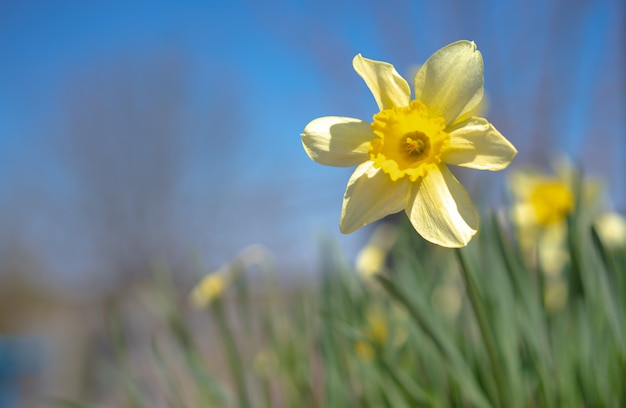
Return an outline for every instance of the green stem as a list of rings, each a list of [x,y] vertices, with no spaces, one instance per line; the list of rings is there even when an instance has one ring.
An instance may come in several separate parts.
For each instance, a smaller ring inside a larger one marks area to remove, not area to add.
[[[585,288],[582,273],[582,263],[580,243],[578,239],[578,230],[575,217],[571,215],[567,217],[567,222],[568,232],[567,230],[568,246],[570,251],[571,289],[572,299],[578,299],[576,298],[584,299],[585,295]]]
[[[233,333],[225,315],[223,300],[218,297],[213,303],[211,308],[217,324],[232,372],[233,377],[242,408],[247,408],[251,406],[247,392],[243,366],[240,355],[237,349]]]
[[[488,355],[491,364],[498,393],[498,406],[502,406],[507,401],[504,374],[496,345],[494,336],[489,325],[484,306],[482,301],[474,278],[461,250],[457,248],[456,252],[463,278],[472,307],[478,323],[479,327]]]
[[[437,329],[426,316],[424,312],[420,307],[416,307],[404,292],[400,289],[388,278],[382,275],[377,275],[376,277],[386,291],[402,305],[424,333],[433,343],[443,358],[452,368],[450,372],[456,382],[462,389],[466,397],[471,398],[472,406],[481,407],[489,407],[491,406],[483,394],[483,390],[477,385],[465,361],[460,354],[459,351],[443,332]]]
[[[383,358],[378,358],[378,362],[383,372],[388,375],[400,390],[411,406],[419,407],[420,406],[436,406],[437,402],[420,387],[418,387],[416,383],[411,383],[405,378],[401,377],[402,372],[401,370],[397,370],[393,367]],[[380,353],[379,349],[376,353]]]

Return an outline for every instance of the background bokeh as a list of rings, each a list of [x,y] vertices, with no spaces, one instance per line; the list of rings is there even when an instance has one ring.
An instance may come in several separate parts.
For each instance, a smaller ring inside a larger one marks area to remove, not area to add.
[[[342,194],[350,169],[324,168],[307,159],[298,136],[308,121],[323,115],[341,115],[369,119],[377,109],[364,83],[352,70],[351,59],[356,53],[393,63],[406,78],[434,51],[455,39],[474,39],[484,56],[489,118],[520,150],[514,164],[531,163],[545,165],[556,152],[566,152],[588,172],[604,177],[614,205],[624,207],[625,107],[623,1],[609,1],[489,2],[363,2],[309,1],[159,2],[113,3],[53,2],[3,2],[0,11],[0,244],[2,264],[0,277],[13,272],[71,292],[112,287],[144,269],[155,256],[183,263],[193,254],[215,269],[249,243],[262,243],[278,253],[279,264],[297,274],[314,269],[318,233],[336,235]],[[502,196],[501,175],[457,172],[479,202]],[[349,254],[363,241],[362,233],[339,238]]]
[[[0,12],[0,334],[25,331],[21,322],[42,296],[84,300],[102,296],[148,274],[154,262],[167,262],[178,275],[192,276],[218,268],[248,244],[261,243],[273,252],[283,279],[312,276],[316,272],[319,236],[331,235],[350,258],[366,239],[368,230],[341,237],[337,229],[342,195],[351,170],[320,167],[303,152],[299,134],[310,119],[333,114],[368,119],[376,112],[376,103],[350,65],[354,54],[391,62],[409,81],[421,62],[437,49],[461,38],[475,41],[484,58],[488,109],[486,116],[520,150],[513,166],[532,163],[546,167],[554,154],[565,152],[588,173],[604,179],[610,206],[623,212],[626,202],[624,183],[626,146],[625,11],[624,1],[396,1],[281,1],[229,1],[145,2],[2,1]],[[454,170],[479,206],[494,206],[506,199],[503,183],[506,174]]]

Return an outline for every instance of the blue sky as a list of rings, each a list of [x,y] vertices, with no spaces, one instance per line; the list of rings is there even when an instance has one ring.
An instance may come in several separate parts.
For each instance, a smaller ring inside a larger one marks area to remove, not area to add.
[[[308,121],[325,114],[369,118],[377,108],[366,87],[352,70],[351,59],[356,53],[393,63],[405,77],[439,47],[461,38],[475,40],[485,59],[486,89],[492,103],[488,117],[520,150],[517,161],[544,164],[550,152],[561,150],[584,162],[585,168],[604,177],[624,172],[624,96],[618,85],[624,86],[623,5],[617,0],[584,4],[576,9],[567,2],[483,2],[476,6],[456,2],[366,1],[280,1],[258,4],[252,1],[126,2],[4,2],[0,9],[0,182],[0,203],[17,201],[25,189],[56,204],[53,211],[40,201],[29,220],[27,239],[49,243],[48,263],[71,258],[79,251],[71,243],[82,234],[79,222],[67,231],[57,221],[72,222],[71,198],[79,194],[56,151],[55,142],[64,132],[68,109],[64,104],[76,78],[101,78],[113,67],[130,60],[140,72],[165,54],[184,62],[185,108],[188,112],[182,133],[211,115],[211,107],[226,107],[223,119],[237,131],[221,131],[234,147],[222,163],[214,163],[209,151],[195,150],[188,158],[181,187],[188,204],[182,225],[189,229],[187,245],[204,254],[209,268],[216,268],[243,247],[259,241],[278,253],[287,251],[285,265],[304,264],[313,269],[317,258],[316,241],[322,231],[334,237],[350,257],[367,236],[364,232],[345,237],[337,232],[342,194],[351,169],[324,168],[310,161],[302,150],[299,134]],[[469,187],[489,183],[500,197],[503,175],[481,174],[468,175]],[[624,187],[612,185],[613,202],[623,209],[625,197]],[[86,255],[75,259],[75,269],[84,268]],[[209,205],[206,189],[220,197]],[[90,86],[85,79],[78,86]]]

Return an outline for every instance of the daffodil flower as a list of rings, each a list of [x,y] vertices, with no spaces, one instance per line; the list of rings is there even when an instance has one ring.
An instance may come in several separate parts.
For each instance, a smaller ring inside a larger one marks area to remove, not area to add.
[[[483,98],[483,58],[473,42],[459,41],[442,48],[430,57],[414,77],[415,94],[412,100],[409,86],[391,64],[364,58],[359,54],[353,60],[353,67],[364,80],[377,102],[380,112],[375,114],[371,123],[352,118],[332,116],[315,119],[306,126],[302,135],[303,146],[309,157],[321,164],[335,166],[358,166],[349,180],[344,197],[339,229],[344,233],[350,233],[387,215],[405,210],[416,231],[427,240],[445,247],[461,247],[467,245],[478,229],[478,218],[467,192],[448,169],[447,164],[485,170],[501,170],[508,166],[517,152],[513,145],[506,139],[485,118],[474,116]]]
[[[399,325],[395,320],[399,320],[404,316],[400,315],[394,315],[394,310],[385,313],[380,308],[373,308],[367,311],[365,318],[366,324],[362,331],[363,339],[356,341],[354,346],[357,357],[363,361],[368,361],[372,360],[375,354],[375,347],[385,347],[390,341],[392,346],[399,347],[407,340],[407,334],[403,325]]]
[[[568,214],[572,213],[574,209],[574,196],[573,189],[567,180],[554,176],[547,175],[533,170],[516,169],[511,175],[509,184],[516,203],[514,207],[514,219],[518,225],[531,225],[539,227],[547,227],[559,223],[564,222]]]
[[[225,291],[231,283],[238,279],[241,273],[256,265],[263,266],[268,266],[273,263],[273,257],[270,251],[261,245],[255,244],[245,248],[229,263],[223,266],[218,270],[203,277],[197,285],[192,290],[190,294],[190,302],[198,309],[204,308],[223,296]]]
[[[597,179],[581,179],[573,164],[566,157],[560,156],[553,161],[554,171],[550,174],[538,169],[527,167],[514,169],[509,176],[508,183],[514,202],[511,209],[511,217],[516,226],[520,246],[525,257],[532,262],[538,261],[547,275],[558,276],[569,260],[569,252],[567,248],[567,217],[575,211],[577,204],[581,205],[578,216],[579,222],[588,224],[600,208],[602,185]],[[580,203],[575,203],[575,185],[580,187]]]
[[[193,305],[197,308],[205,308],[212,302],[221,297],[228,286],[230,284],[231,278],[227,268],[223,268],[218,271],[204,277],[193,289],[190,295],[190,299]]]
[[[575,208],[574,190],[576,185],[580,185],[580,199],[584,209],[588,212],[593,213],[598,212],[603,187],[599,180],[591,178],[582,179],[569,159],[564,156],[559,156],[553,160],[554,173],[549,174],[539,169],[528,167],[523,167],[515,169],[510,173],[508,183],[514,202],[512,217],[518,228],[546,228],[565,222],[567,216],[573,212]]]
[[[355,269],[360,276],[366,280],[371,278],[385,270],[385,262],[391,249],[397,238],[397,234],[395,229],[391,224],[383,223],[378,226],[373,233],[369,241],[358,253],[356,257]]]

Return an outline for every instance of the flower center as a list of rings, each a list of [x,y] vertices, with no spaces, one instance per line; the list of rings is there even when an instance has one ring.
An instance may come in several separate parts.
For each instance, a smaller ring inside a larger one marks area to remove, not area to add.
[[[557,180],[547,180],[537,184],[531,194],[530,201],[535,211],[538,223],[544,226],[561,221],[565,218],[570,211],[574,208],[574,201],[572,191],[564,184]]]
[[[419,101],[412,101],[408,106],[386,109],[375,115],[371,126],[377,137],[370,142],[370,157],[376,167],[381,168],[394,181],[406,176],[412,181],[416,181],[427,174],[428,169],[441,163],[441,154],[449,144],[449,136],[445,131],[445,122],[442,117],[431,114],[427,107]]]
[[[417,158],[423,154],[429,146],[430,144],[428,137],[421,132],[417,131],[413,133],[415,134],[406,135],[403,140],[402,144],[404,148],[411,157]]]

